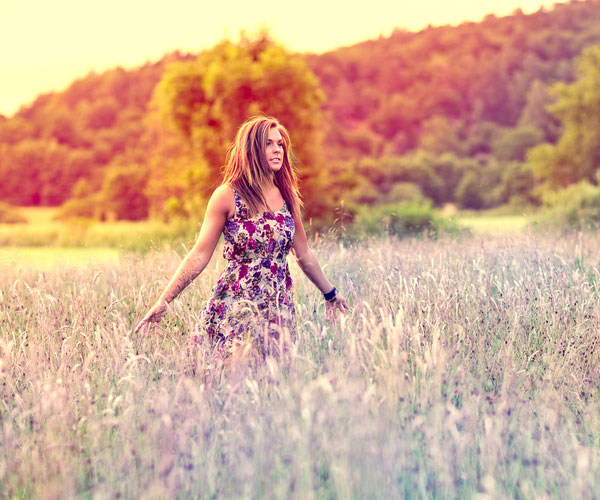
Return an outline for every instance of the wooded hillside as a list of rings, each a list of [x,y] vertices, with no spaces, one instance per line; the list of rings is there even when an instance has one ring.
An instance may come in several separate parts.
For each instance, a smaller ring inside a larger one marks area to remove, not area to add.
[[[17,205],[59,205],[70,199],[70,209],[80,215],[140,219],[149,215],[198,215],[211,186],[218,182],[218,171],[236,123],[248,115],[260,112],[279,116],[291,131],[299,153],[304,195],[312,202],[309,215],[330,217],[343,199],[348,207],[430,198],[436,205],[451,202],[470,208],[483,208],[513,201],[525,203],[539,202],[539,185],[561,186],[584,179],[595,182],[595,145],[600,143],[596,130],[583,138],[565,108],[584,111],[595,104],[595,94],[586,100],[576,97],[586,92],[578,80],[593,80],[599,72],[592,46],[600,45],[600,0],[587,0],[555,5],[551,10],[526,15],[519,11],[505,17],[487,16],[482,22],[428,28],[416,33],[397,29],[392,35],[317,55],[291,54],[263,33],[234,42],[225,41],[199,54],[169,54],[160,61],[128,71],[119,68],[78,79],[63,92],[42,95],[11,117],[0,117],[0,200]],[[586,143],[586,168],[560,160],[571,149]],[[120,197],[139,198],[123,205]],[[565,128],[574,139],[564,139]],[[579,173],[564,176],[565,169]]]

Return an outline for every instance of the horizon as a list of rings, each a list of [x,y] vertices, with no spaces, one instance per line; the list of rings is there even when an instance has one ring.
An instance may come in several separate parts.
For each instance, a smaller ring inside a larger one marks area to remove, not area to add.
[[[222,12],[211,11],[211,20],[201,16],[206,12],[189,0],[179,0],[167,11],[149,8],[137,9],[142,0],[133,0],[122,6],[115,0],[107,0],[102,11],[94,12],[72,0],[57,0],[56,4],[37,6],[38,16],[32,19],[26,2],[2,7],[3,17],[9,20],[0,37],[5,47],[12,45],[18,47],[0,61],[0,73],[11,76],[0,81],[0,114],[11,118],[22,106],[28,106],[40,95],[64,90],[75,80],[94,72],[99,73],[118,67],[131,69],[157,61],[171,52],[198,53],[213,46],[221,40],[236,38],[241,31],[253,32],[266,27],[274,40],[294,52],[318,54],[385,36],[390,36],[394,29],[405,29],[411,32],[417,32],[429,26],[459,25],[466,22],[479,22],[487,15],[506,16],[520,8],[526,15],[543,8],[548,9],[566,1],[522,0],[490,0],[474,3],[469,0],[460,0],[451,5],[434,0],[425,0],[418,9],[384,0],[375,0],[368,6],[350,11],[343,9],[343,22],[331,29],[332,21],[338,21],[343,8],[339,0],[324,3],[310,0],[299,11],[290,6],[286,10],[267,2],[249,5],[230,0],[212,8]],[[311,28],[311,36],[305,36],[308,24]],[[184,18],[179,12],[190,10]],[[212,21],[223,18],[222,23]],[[139,21],[141,11],[145,16]],[[139,31],[131,31],[135,25]]]

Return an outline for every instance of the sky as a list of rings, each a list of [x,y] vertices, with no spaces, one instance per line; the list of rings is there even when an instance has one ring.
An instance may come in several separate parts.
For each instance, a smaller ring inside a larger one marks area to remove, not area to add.
[[[252,0],[106,0],[98,1],[74,0],[0,0],[0,113],[10,117],[20,106],[29,104],[41,93],[64,90],[74,79],[83,77],[92,71],[99,72],[118,66],[130,68],[159,60],[164,54],[177,50],[195,53],[211,47],[224,38],[237,39],[241,29],[252,32],[267,26],[273,38],[292,51],[319,53],[383,35],[387,36],[396,28],[418,31],[428,25],[459,24],[465,21],[480,21],[486,14],[507,15],[519,7],[526,13],[536,12],[542,6],[549,8],[556,2],[540,0],[420,0],[416,3],[408,0],[367,0],[354,6],[347,0],[298,0],[294,1]]]

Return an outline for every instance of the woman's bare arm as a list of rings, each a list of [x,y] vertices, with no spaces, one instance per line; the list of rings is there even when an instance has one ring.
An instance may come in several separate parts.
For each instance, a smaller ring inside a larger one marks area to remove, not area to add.
[[[153,322],[159,322],[165,314],[167,304],[176,298],[208,265],[228,217],[234,212],[234,199],[232,190],[227,186],[221,186],[214,191],[209,201],[204,220],[198,237],[193,247],[181,262],[170,281],[154,305],[135,328],[135,334],[146,325]]]
[[[300,214],[297,213],[293,215],[296,228],[292,250],[296,257],[298,265],[304,273],[317,288],[324,294],[330,292],[334,287],[325,275],[315,255],[309,247],[306,234],[301,219]],[[349,308],[344,297],[338,292],[333,300],[326,302],[326,312],[328,319],[336,320],[336,308],[343,312]]]

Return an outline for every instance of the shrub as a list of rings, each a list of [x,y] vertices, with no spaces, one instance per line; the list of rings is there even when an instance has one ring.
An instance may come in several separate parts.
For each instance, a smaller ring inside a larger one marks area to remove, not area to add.
[[[542,223],[548,223],[557,226],[565,226],[578,228],[589,227],[593,227],[600,223],[600,186],[592,184],[585,180],[558,191],[547,191],[542,194],[542,200],[544,205],[544,209],[540,218]]]
[[[353,236],[370,236],[387,235],[401,237],[419,234],[436,235],[440,232],[452,231],[456,230],[456,226],[448,220],[440,217],[429,201],[423,202],[407,201],[398,203],[377,205],[370,207],[363,206],[358,208],[355,218],[349,230]]]
[[[390,190],[385,196],[385,202],[388,203],[412,202],[423,203],[430,200],[424,196],[422,190],[416,183],[408,182],[400,182],[393,185]]]
[[[134,165],[129,167],[110,166],[106,171],[100,191],[89,193],[77,185],[73,196],[62,205],[56,219],[83,218],[91,218],[110,221],[119,220],[126,220],[137,221],[146,219],[149,214],[149,201],[144,191],[147,184],[147,173],[146,168]]]
[[[101,208],[99,202],[99,198],[96,193],[82,198],[72,198],[68,200],[60,207],[59,211],[55,217],[56,220],[65,220],[73,218],[82,218],[99,219],[101,214]]]

